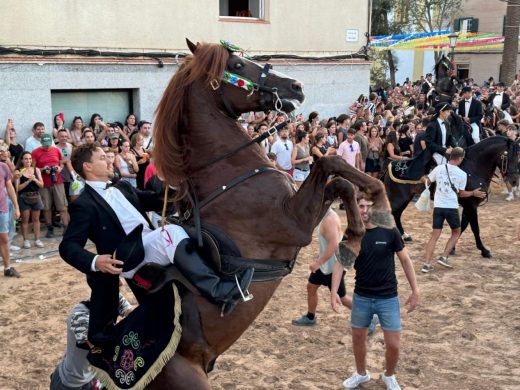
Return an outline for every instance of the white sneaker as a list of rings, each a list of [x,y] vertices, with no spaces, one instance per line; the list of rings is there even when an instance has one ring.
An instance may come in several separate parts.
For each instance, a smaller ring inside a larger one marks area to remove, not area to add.
[[[29,240],[24,240],[23,243],[23,247],[24,249],[28,249],[31,248],[31,245]]]
[[[510,193],[509,193],[507,197],[506,196],[505,201],[509,201],[507,202],[514,200],[514,196],[512,192]]]
[[[43,242],[39,239],[35,241],[35,246],[39,248],[44,248],[44,246]]]
[[[11,244],[10,247],[10,251],[15,252],[21,250],[21,248],[15,245]]]
[[[390,376],[388,377],[383,373],[381,376],[382,379],[386,386],[387,390],[401,390],[401,388],[398,383],[396,379],[395,375]]]
[[[357,372],[353,374],[350,378],[346,379],[343,383],[343,387],[349,389],[354,389],[358,387],[361,384],[369,382],[371,378],[370,374],[367,369],[365,376],[364,374],[364,376],[357,373]]]

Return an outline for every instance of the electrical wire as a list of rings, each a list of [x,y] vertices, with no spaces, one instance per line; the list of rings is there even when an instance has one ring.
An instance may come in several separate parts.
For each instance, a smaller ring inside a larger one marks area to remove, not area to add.
[[[13,55],[45,57],[50,57],[70,55],[85,57],[98,57],[133,58],[150,58],[158,62],[159,67],[164,66],[162,59],[172,59],[177,60],[185,57],[189,54],[182,52],[128,52],[102,51],[90,49],[31,49],[20,47],[8,47],[0,46],[0,56]],[[303,56],[291,54],[269,54],[255,55],[248,57],[253,60],[258,61],[268,61],[272,59],[302,60],[311,61],[339,61],[347,59],[363,59],[368,60],[368,50],[365,45],[357,52],[353,52],[339,55],[318,57],[319,56]]]

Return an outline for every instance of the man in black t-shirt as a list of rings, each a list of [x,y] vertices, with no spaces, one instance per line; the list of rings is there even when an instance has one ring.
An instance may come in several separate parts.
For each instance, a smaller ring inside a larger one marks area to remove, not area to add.
[[[343,382],[344,388],[357,388],[360,384],[368,382],[371,378],[369,373],[366,369],[366,348],[367,330],[374,314],[378,315],[381,326],[383,330],[386,349],[386,370],[380,377],[389,389],[400,389],[394,374],[398,359],[401,327],[400,320],[400,306],[398,294],[394,255],[397,254],[411,288],[412,293],[405,303],[408,307],[408,312],[413,311],[417,305],[418,299],[418,291],[413,264],[405,248],[400,234],[397,229],[385,229],[370,223],[369,212],[372,202],[365,199],[360,193],[358,199],[359,209],[366,231],[361,243],[361,249],[353,267],[356,271],[351,318],[353,348],[357,372]],[[331,302],[333,309],[338,312],[341,303],[336,293],[342,273],[341,266],[336,265],[333,272]]]

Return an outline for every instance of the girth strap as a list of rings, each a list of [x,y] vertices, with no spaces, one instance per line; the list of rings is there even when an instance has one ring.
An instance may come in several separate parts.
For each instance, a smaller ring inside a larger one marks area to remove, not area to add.
[[[277,280],[282,278],[291,273],[294,266],[299,249],[293,259],[288,261],[284,261],[268,259],[252,259],[226,255],[221,255],[222,273],[229,275],[232,275],[238,273],[247,268],[253,267],[255,270],[253,277],[253,282],[263,282]]]
[[[246,180],[261,173],[269,171],[277,171],[275,168],[269,167],[264,166],[247,172],[244,174],[234,179],[222,187],[218,188],[214,191],[202,201],[199,204],[199,209],[201,209],[222,194],[228,190],[236,186]]]

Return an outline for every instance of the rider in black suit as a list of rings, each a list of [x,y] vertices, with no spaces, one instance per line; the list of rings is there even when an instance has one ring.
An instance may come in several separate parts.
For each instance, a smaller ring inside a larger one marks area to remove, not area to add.
[[[439,164],[443,157],[451,152],[452,148],[456,146],[456,144],[451,131],[450,125],[447,120],[452,110],[451,104],[447,103],[438,103],[436,107],[436,114],[432,120],[428,125],[426,129],[426,135],[425,139],[427,148],[434,157],[435,161]],[[443,144],[443,132],[445,135]]]
[[[497,91],[488,96],[488,99],[483,99],[482,101],[489,107],[494,104],[495,97],[500,97],[500,104],[499,108],[503,111],[510,107],[511,102],[510,101],[509,95],[504,92],[505,88],[505,86],[503,82],[499,82],[497,85]]]
[[[474,124],[478,127],[478,131],[474,127],[471,134],[474,142],[479,142],[480,138],[481,121],[483,117],[482,104],[478,101],[472,98],[472,91],[471,87],[464,87],[462,90],[463,95],[463,99],[459,103],[458,109],[458,113],[463,119],[467,123],[471,125]],[[469,102],[469,108],[468,112],[466,112],[466,102]]]
[[[118,314],[119,276],[125,263],[111,256],[117,248],[119,254],[120,244],[127,235],[123,227],[130,219],[143,221],[148,225],[145,229],[149,232],[154,230],[144,212],[153,210],[158,211],[162,206],[161,194],[137,191],[129,184],[121,180],[115,184],[110,201],[113,205],[121,204],[122,196],[137,210],[138,214],[126,207],[129,215],[123,215],[119,210],[117,216],[112,206],[97,191],[106,191],[106,185],[111,175],[103,149],[94,145],[82,145],[73,152],[71,159],[75,171],[86,180],[85,189],[78,199],[69,206],[71,219],[59,248],[61,257],[68,263],[87,275],[87,280],[91,288],[91,307],[89,329],[89,340],[92,344],[102,346],[111,339],[111,331]],[[224,281],[202,260],[187,239],[177,240],[173,259],[165,259],[166,263],[173,262],[185,277],[198,288],[201,294],[216,304],[233,305],[239,300],[240,292],[235,281]],[[252,268],[241,274],[240,288],[247,289],[252,277]],[[84,249],[88,238],[95,244],[97,254]],[[173,225],[174,231],[182,228]]]

